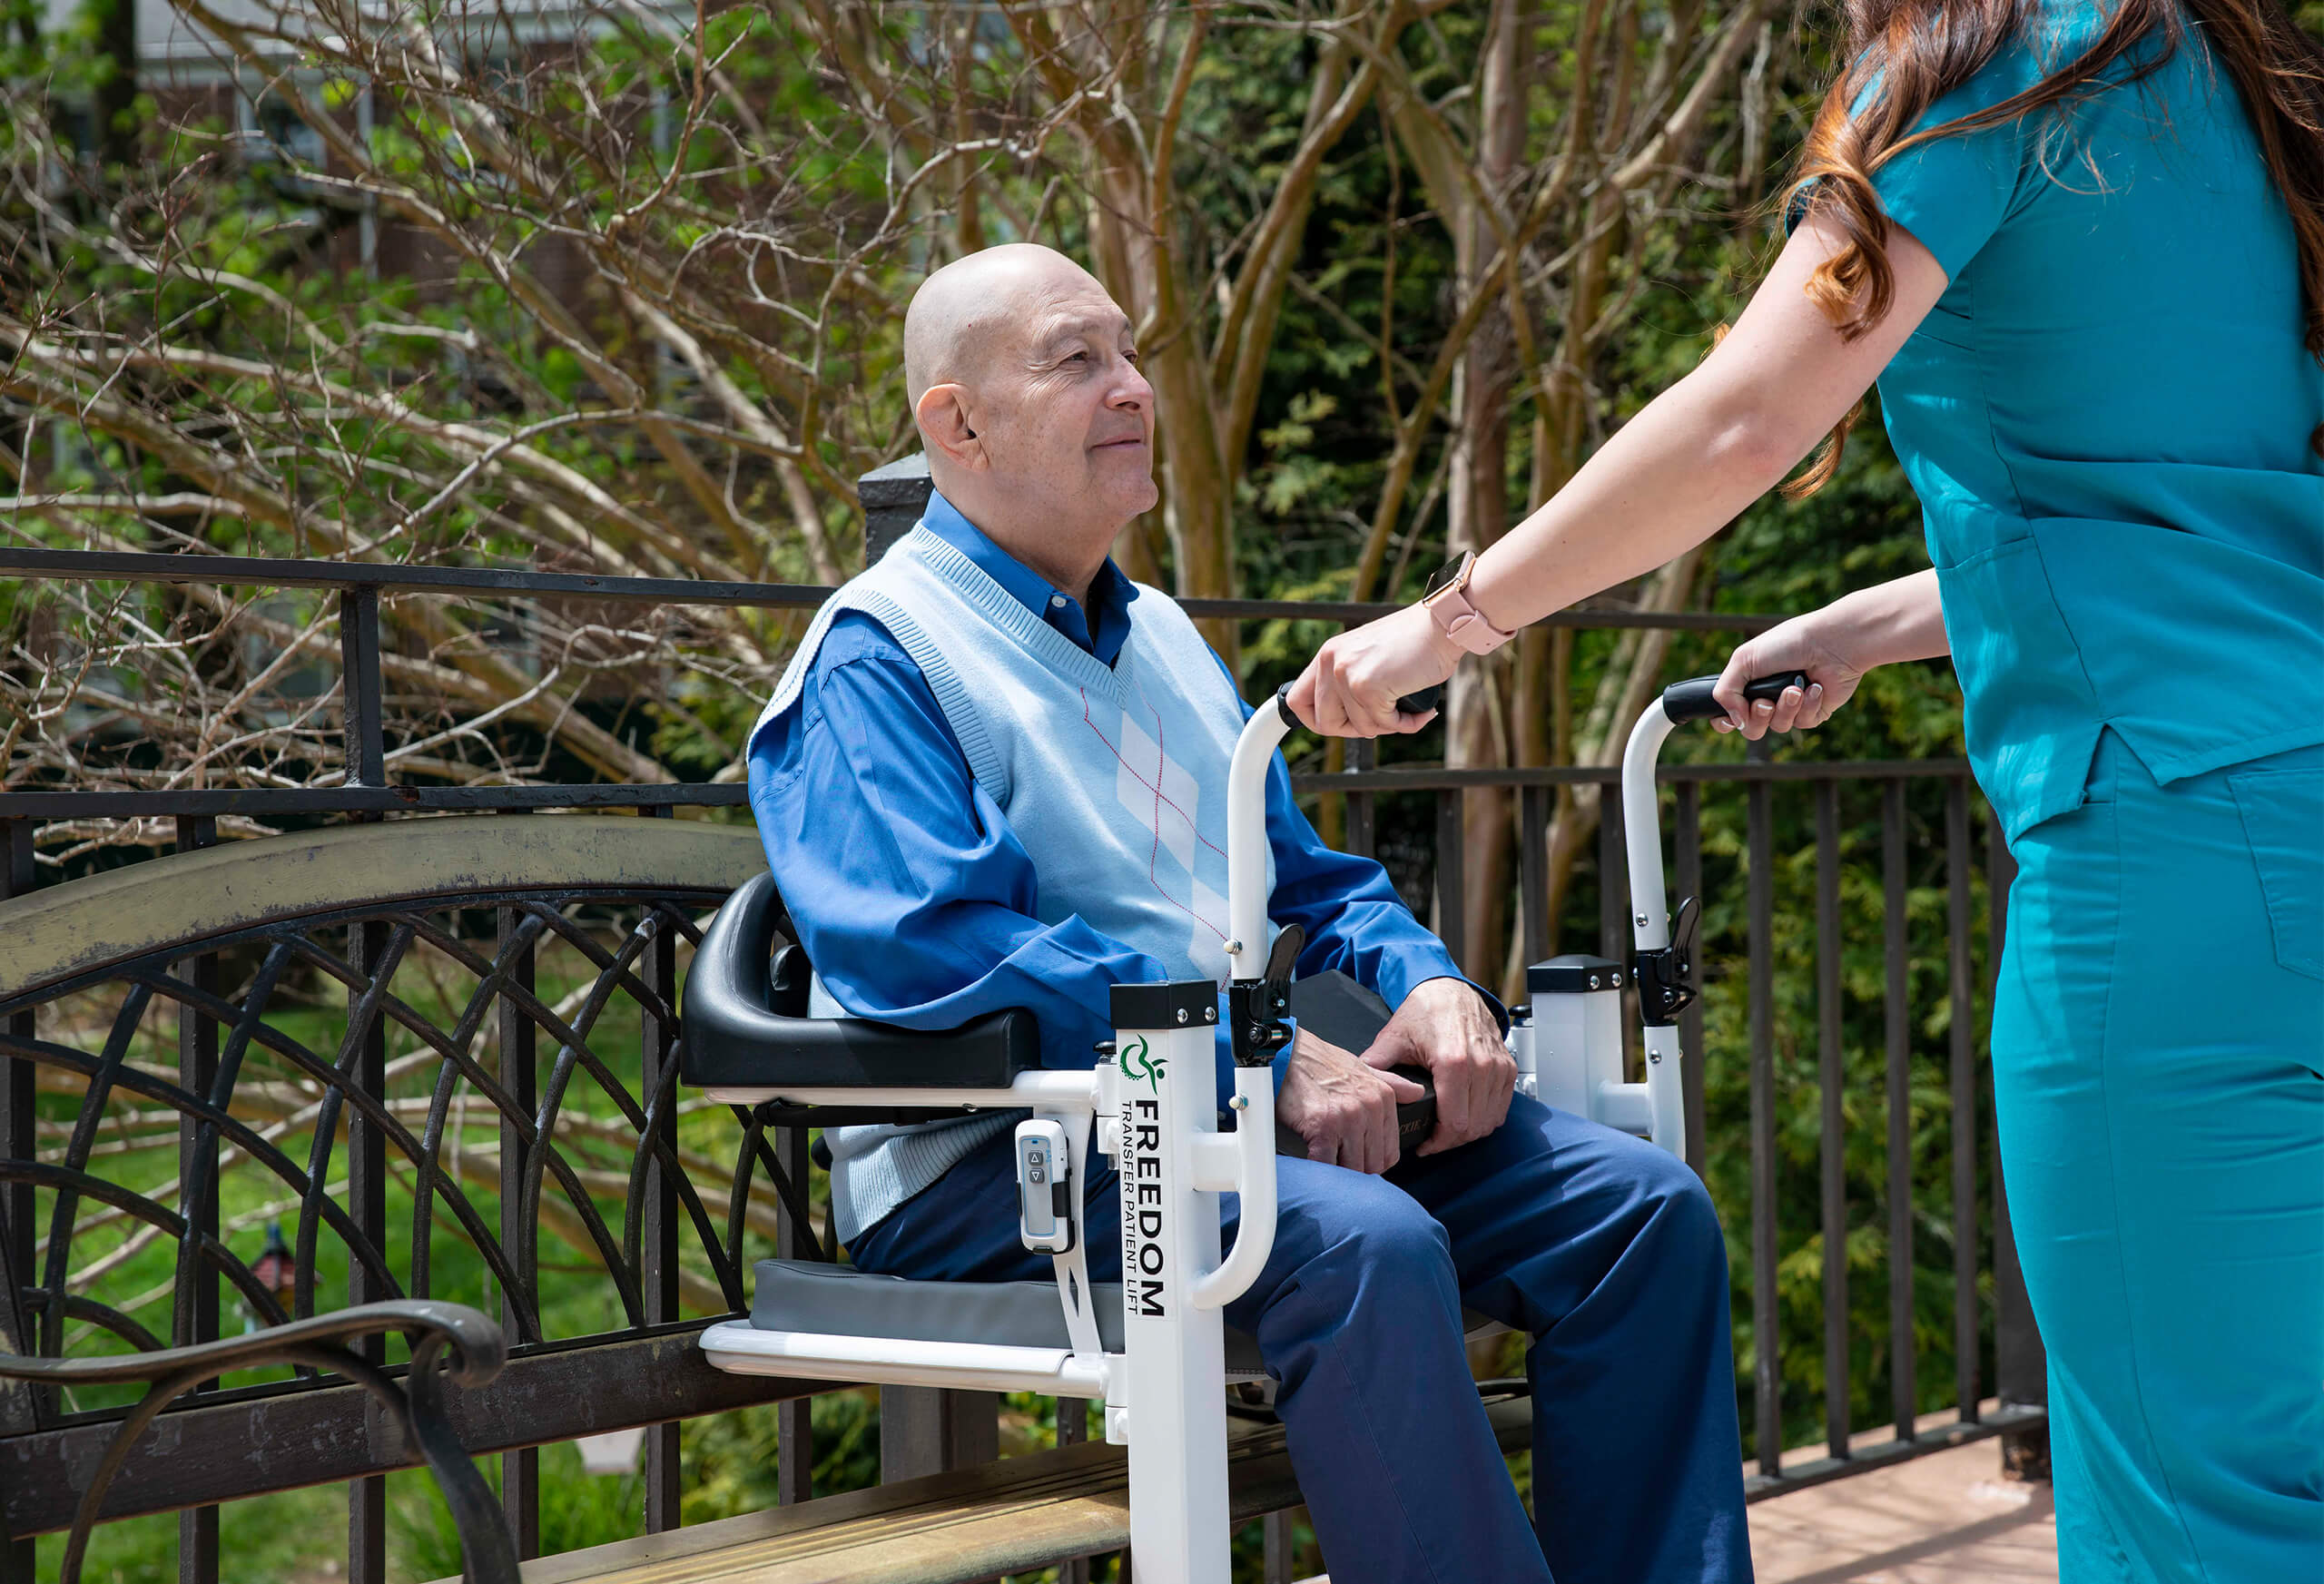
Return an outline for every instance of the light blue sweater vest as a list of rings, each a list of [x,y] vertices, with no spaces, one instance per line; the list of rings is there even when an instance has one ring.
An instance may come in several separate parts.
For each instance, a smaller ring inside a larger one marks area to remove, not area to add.
[[[1038,868],[1037,918],[1047,926],[1077,915],[1091,928],[1161,962],[1170,979],[1226,980],[1226,790],[1230,757],[1244,720],[1239,699],[1193,623],[1169,596],[1140,585],[1128,639],[1111,668],[1055,630],[940,536],[917,526],[874,566],[842,587],[818,613],[759,722],[761,728],[796,704],[825,633],[841,612],[858,609],[876,619],[920,667],[976,778],[1000,808]],[[833,1209],[839,1238],[850,1241],[1025,1114],[1012,1111],[913,1126],[831,1129]],[[852,1015],[817,980],[817,1016]]]

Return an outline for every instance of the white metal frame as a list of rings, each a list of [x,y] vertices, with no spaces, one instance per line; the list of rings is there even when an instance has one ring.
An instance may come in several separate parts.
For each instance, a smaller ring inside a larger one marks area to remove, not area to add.
[[[1530,1021],[1512,1028],[1509,1040],[1520,1069],[1519,1088],[1548,1103],[1647,1139],[1674,1156],[1684,1156],[1684,1115],[1679,1033],[1675,1025],[1643,1024],[1646,1081],[1625,1082],[1620,1000],[1624,975],[1617,969],[1602,987],[1533,999]],[[1627,740],[1620,778],[1633,944],[1640,954],[1663,951],[1671,944],[1655,775],[1660,747],[1677,725],[1659,698],[1643,712]]]
[[[1070,1347],[1018,1347],[761,1330],[740,1319],[709,1327],[702,1342],[711,1363],[736,1372],[960,1389],[1025,1391],[1104,1402],[1107,1440],[1129,1446],[1131,1540],[1142,1584],[1227,1584],[1229,1567],[1223,1308],[1248,1289],[1272,1252],[1277,1214],[1272,1072],[1266,1065],[1236,1067],[1231,1132],[1216,1130],[1216,999],[1167,1028],[1118,1028],[1113,1056],[1092,1071],[1021,1073],[1010,1089],[709,1088],[708,1097],[731,1103],[1025,1109],[1062,1124],[1071,1146],[1073,1246],[1052,1259]],[[1588,1114],[1679,1153],[1683,1134],[1676,1028],[1647,1028],[1648,1082],[1621,1084],[1618,988],[1571,998],[1576,1008],[1543,1008],[1511,1036],[1526,1090],[1576,1097]],[[1275,752],[1294,722],[1277,701],[1256,711],[1236,745],[1227,788],[1231,973],[1237,982],[1260,979],[1270,946],[1264,785]],[[1653,766],[1672,723],[1659,701],[1636,725],[1622,766],[1635,943],[1644,951],[1669,946],[1669,918],[1645,899],[1664,896]],[[1081,1190],[1092,1146],[1114,1160],[1123,1186],[1124,1352],[1104,1353],[1090,1300]],[[1233,1251],[1222,1258],[1219,1210],[1207,1195],[1238,1194],[1241,1219]]]
[[[1621,789],[1634,947],[1639,953],[1661,950],[1670,945],[1670,915],[1661,906],[1667,900],[1659,821],[1659,801],[1655,771],[1661,745],[1676,726],[1659,700],[1641,713],[1627,742],[1622,762]],[[1684,1155],[1684,1122],[1679,1036],[1676,1026],[1648,1023],[1643,1029],[1647,1072],[1645,1089],[1650,1141],[1674,1155]]]

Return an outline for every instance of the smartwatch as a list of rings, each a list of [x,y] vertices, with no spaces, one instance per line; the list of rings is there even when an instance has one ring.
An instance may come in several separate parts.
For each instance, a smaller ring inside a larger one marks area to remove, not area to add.
[[[1466,551],[1430,578],[1423,602],[1439,629],[1454,644],[1468,653],[1480,655],[1491,654],[1515,635],[1494,626],[1471,602],[1467,591],[1477,557],[1475,551]]]

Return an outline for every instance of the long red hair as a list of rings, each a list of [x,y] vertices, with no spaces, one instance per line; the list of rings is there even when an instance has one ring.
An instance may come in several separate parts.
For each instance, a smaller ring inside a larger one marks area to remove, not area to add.
[[[2324,44],[2300,29],[2278,0],[2120,0],[2109,24],[2087,50],[2028,89],[1982,111],[1914,133],[1909,131],[1936,101],[1968,81],[2026,25],[2039,0],[1841,0],[1847,25],[1846,67],[1827,93],[1806,142],[1792,188],[1815,212],[1837,221],[1847,240],[1812,276],[1807,291],[1847,339],[1856,339],[1885,317],[1893,302],[1894,273],[1885,252],[1887,221],[1872,183],[1873,172],[1918,143],[2004,123],[2122,82],[2137,83],[2159,71],[2186,42],[2191,21],[2240,93],[2273,182],[2290,211],[2297,241],[2308,349],[2324,361]],[[1855,414],[1849,415],[1787,494],[1810,494],[1832,477]],[[2310,441],[2324,455],[2324,426]]]

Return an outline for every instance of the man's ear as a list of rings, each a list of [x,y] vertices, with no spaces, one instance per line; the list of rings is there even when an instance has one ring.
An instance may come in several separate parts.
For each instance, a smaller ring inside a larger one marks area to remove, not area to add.
[[[927,446],[958,466],[980,469],[988,462],[985,448],[970,419],[968,389],[957,383],[933,385],[923,392],[915,408],[915,417]]]

